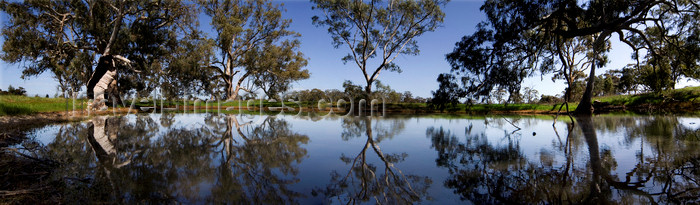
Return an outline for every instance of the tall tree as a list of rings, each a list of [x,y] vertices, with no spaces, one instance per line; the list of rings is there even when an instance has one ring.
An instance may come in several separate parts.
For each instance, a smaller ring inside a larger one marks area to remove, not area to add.
[[[89,0],[85,1],[50,1],[0,2],[0,10],[8,14],[7,24],[3,26],[2,34],[4,39],[3,52],[0,56],[4,61],[13,63],[24,62],[23,78],[34,76],[50,70],[59,82],[61,88],[65,90],[69,88],[79,90],[81,85],[85,85],[92,74],[98,56],[107,56],[114,55],[119,62],[132,62],[142,73],[127,71],[122,77],[112,76],[118,79],[122,91],[133,88],[142,89],[147,86],[144,80],[150,72],[150,68],[164,57],[164,53],[177,46],[177,33],[190,27],[195,13],[192,6],[182,2],[169,0],[149,1],[106,1]]]
[[[224,87],[223,94],[228,99],[236,99],[240,90],[253,92],[244,86],[249,77],[257,75],[267,70],[262,65],[272,62],[260,62],[263,61],[273,61],[280,66],[274,69],[284,68],[292,70],[302,68],[306,63],[301,52],[295,52],[299,46],[299,42],[294,42],[293,38],[299,37],[299,33],[287,30],[292,20],[282,18],[282,4],[273,4],[270,0],[226,1],[206,1],[202,0],[200,3],[204,9],[204,12],[212,18],[211,24],[216,32],[215,40],[217,49],[220,53],[209,67],[215,74],[215,78],[223,82]],[[265,57],[265,52],[267,48],[275,50],[279,49],[281,55],[275,58]]]
[[[576,93],[573,90],[577,89],[576,82],[586,77],[585,71],[589,68],[592,63],[591,59],[594,58],[591,45],[592,38],[580,37],[566,40],[559,38],[559,42],[555,42],[555,46],[553,50],[559,66],[554,72],[555,74],[552,78],[553,82],[556,79],[563,79],[567,82],[567,87],[564,92],[564,102],[567,103],[572,101],[572,95]],[[567,105],[567,112],[568,110],[568,103]]]
[[[582,2],[571,0],[546,1],[538,0],[514,1],[487,1],[481,8],[487,15],[488,21],[481,23],[474,35],[466,36],[448,57],[454,70],[471,76],[476,81],[469,86],[481,94],[487,94],[483,91],[497,86],[518,87],[523,78],[533,74],[535,70],[551,73],[554,64],[551,52],[560,40],[566,40],[578,37],[592,37],[593,61],[585,91],[575,113],[589,115],[593,112],[591,100],[595,77],[596,67],[601,67],[603,60],[601,56],[606,50],[606,41],[615,34],[623,42],[632,47],[635,52],[646,51],[657,57],[661,47],[650,40],[651,33],[643,29],[655,26],[661,28],[662,39],[669,39],[675,36],[691,39],[693,35],[697,35],[700,5],[696,1],[648,0],[625,1],[621,0],[593,0]],[[689,51],[695,46],[663,46],[683,53]]]
[[[427,32],[433,31],[442,24],[444,16],[441,7],[446,4],[447,0],[389,0],[385,2],[378,0],[372,0],[368,2],[357,0],[311,0],[316,4],[314,8],[324,11],[323,17],[316,16],[312,18],[313,24],[320,27],[326,26],[333,39],[333,45],[336,49],[345,44],[351,53],[341,59],[346,63],[352,60],[362,72],[366,83],[365,92],[367,97],[371,96],[373,82],[378,79],[380,73],[384,70],[401,72],[400,67],[393,61],[400,55],[416,55],[420,52],[415,38]],[[378,64],[368,65],[374,59],[378,57]]]
[[[524,99],[527,103],[536,103],[538,100],[539,92],[533,88],[531,87],[525,87],[522,94]]]
[[[465,97],[466,93],[457,83],[455,78],[453,75],[445,74],[440,74],[437,80],[439,84],[439,89],[432,92],[433,97],[428,103],[431,108],[436,109],[442,111],[447,108],[448,103],[453,109],[459,102],[459,99]]]
[[[638,38],[632,39],[629,41],[636,44],[640,47],[644,47],[648,43],[652,44],[657,48],[654,53],[647,52],[641,63],[633,64],[638,68],[649,74],[647,77],[652,81],[644,84],[652,85],[652,90],[657,91],[667,89],[674,89],[676,84],[683,77],[693,78],[696,79],[700,78],[700,39],[700,29],[697,24],[692,28],[691,35],[675,35],[667,36],[667,32],[660,26],[652,26],[645,29],[645,33],[648,34],[647,39]],[[638,51],[634,55],[640,55]]]
[[[295,51],[295,50],[300,42],[296,40],[294,41],[287,41],[282,43],[282,46],[270,45],[262,50],[256,63],[252,69],[256,70],[254,76],[254,84],[262,90],[268,98],[273,98],[278,97],[279,94],[287,92],[290,89],[293,82],[309,78],[311,73],[307,70],[302,68],[307,65],[307,60],[303,58],[303,53]],[[287,45],[289,44],[297,44],[295,45]]]
[[[210,39],[206,38],[202,32],[194,30],[178,41],[179,46],[175,49],[171,50],[166,56],[167,65],[159,66],[162,69],[156,69],[154,75],[158,78],[160,93],[165,98],[171,99],[189,95],[208,95],[222,99],[216,94],[215,90],[222,86],[216,81],[211,81],[211,76],[207,71],[213,56],[215,55],[214,50],[214,42]]]

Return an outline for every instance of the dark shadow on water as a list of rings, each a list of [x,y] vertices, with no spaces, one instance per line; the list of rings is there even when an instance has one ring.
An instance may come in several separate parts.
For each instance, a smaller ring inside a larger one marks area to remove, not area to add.
[[[542,203],[565,204],[608,204],[631,203],[635,204],[698,203],[700,192],[700,156],[698,149],[698,131],[680,125],[678,118],[660,116],[646,118],[632,119],[613,117],[576,117],[577,129],[573,129],[573,123],[566,123],[568,132],[563,140],[554,126],[556,137],[552,144],[553,152],[543,148],[538,159],[529,159],[522,153],[518,138],[512,138],[512,133],[504,131],[503,139],[507,139],[505,144],[495,145],[491,143],[485,133],[471,134],[471,124],[465,131],[465,141],[461,141],[456,134],[442,128],[431,127],[426,130],[426,135],[432,142],[433,148],[438,154],[436,164],[449,170],[451,176],[444,182],[445,186],[453,190],[463,199],[479,204],[538,204]],[[599,145],[598,132],[627,133],[621,137],[623,142],[628,144],[640,139],[642,144],[636,159],[615,159],[613,151]],[[636,164],[632,170],[618,170],[617,160],[633,160]],[[561,153],[565,163],[552,163],[555,153]],[[622,176],[616,175],[621,171],[626,174]],[[649,146],[653,150],[643,150]],[[580,151],[588,152],[582,156]]]
[[[463,119],[447,119],[412,117],[328,117],[264,116],[254,119],[233,115],[176,115],[167,113],[160,115],[98,116],[89,121],[50,126],[35,135],[46,140],[32,138],[0,149],[0,169],[8,176],[0,178],[0,195],[13,197],[0,198],[0,203],[43,204],[47,203],[202,204],[240,203],[247,204],[305,204],[309,203],[346,204],[405,204],[454,202],[458,198],[478,204],[636,204],[699,203],[700,188],[700,129],[691,124],[698,119],[669,116],[598,116],[554,123],[545,118],[486,116]],[[329,137],[320,134],[332,131]],[[426,124],[427,128],[413,126]]]
[[[53,176],[64,178],[67,182],[62,194],[66,202],[83,203],[149,203],[158,204],[181,203],[220,203],[233,201],[248,204],[294,204],[303,194],[294,191],[288,187],[300,181],[296,176],[298,169],[297,164],[302,161],[307,151],[301,146],[309,141],[308,136],[292,132],[285,120],[270,117],[257,124],[247,123],[240,123],[236,116],[210,115],[205,118],[205,125],[192,128],[174,127],[161,130],[156,120],[147,116],[141,116],[130,119],[123,117],[96,117],[85,127],[79,125],[62,127],[54,143],[51,143],[50,156],[65,160]],[[171,116],[162,115],[159,123],[168,127],[172,125]]]

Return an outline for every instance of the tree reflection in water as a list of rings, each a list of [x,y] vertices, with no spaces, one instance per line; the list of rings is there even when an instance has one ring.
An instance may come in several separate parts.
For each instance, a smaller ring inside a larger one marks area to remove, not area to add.
[[[299,164],[306,154],[306,150],[299,145],[307,144],[309,140],[307,136],[292,132],[286,121],[270,116],[265,118],[261,124],[252,127],[252,122],[240,123],[238,118],[234,116],[214,116],[213,118],[225,118],[223,119],[207,119],[208,124],[216,121],[225,123],[225,128],[221,134],[218,129],[212,131],[222,138],[215,139],[217,147],[222,147],[219,152],[222,166],[217,169],[217,174],[220,178],[212,192],[214,200],[208,202],[222,203],[234,201],[257,204],[286,203],[296,203],[296,199],[303,196],[302,194],[291,190],[288,186],[300,181],[295,177],[288,178],[284,176],[294,176],[298,175],[298,169],[294,164]]]
[[[347,172],[332,171],[331,176],[331,183],[324,189],[317,189],[313,193],[320,193],[326,196],[329,203],[356,204],[366,202],[372,202],[378,204],[410,204],[430,199],[427,190],[432,182],[428,176],[405,174],[394,165],[403,161],[409,156],[405,153],[389,154],[383,153],[378,145],[381,141],[392,138],[404,129],[404,120],[399,118],[383,119],[373,126],[373,117],[348,117],[343,119],[343,131],[341,136],[344,141],[359,137],[365,137],[366,140],[358,154],[353,157],[343,155],[339,159],[350,166]],[[384,170],[368,161],[368,157],[377,157]]]
[[[103,202],[132,203],[217,203],[234,201],[242,203],[295,203],[301,194],[290,190],[288,186],[300,180],[295,177],[298,171],[296,166],[306,154],[306,150],[300,145],[308,143],[308,137],[291,131],[290,126],[282,119],[268,117],[258,124],[248,123],[240,124],[235,116],[210,115],[205,118],[205,125],[194,128],[186,128],[173,126],[172,116],[162,115],[160,121],[161,125],[168,128],[160,128],[158,123],[150,116],[140,116],[129,119],[125,117],[94,117],[88,126],[81,124],[65,125],[60,128],[54,143],[48,145],[50,158],[61,159],[60,167],[54,174],[55,178],[62,177],[65,182],[64,197],[74,203],[99,203]]]
[[[466,141],[460,141],[455,134],[442,128],[429,127],[425,133],[432,141],[433,147],[438,153],[437,165],[448,168],[451,175],[445,182],[445,186],[452,189],[466,199],[481,204],[509,203],[518,204],[553,203],[559,204],[584,203],[698,203],[700,192],[700,153],[698,149],[699,131],[682,125],[676,117],[625,118],[613,117],[605,117],[583,118],[575,118],[579,129],[573,129],[573,123],[566,123],[569,131],[564,141],[560,138],[553,142],[552,152],[543,147],[539,159],[528,159],[522,152],[518,140],[512,140],[506,131],[507,145],[494,145],[489,142],[485,133],[471,134],[471,125],[466,128]],[[626,146],[640,138],[641,144],[636,159],[622,159],[636,162],[632,170],[618,170],[617,163],[612,151],[605,147],[599,148],[597,132],[608,132],[625,134],[622,140]],[[554,164],[552,159],[557,152],[563,154],[564,163]],[[588,153],[581,153],[577,151],[584,141]],[[577,159],[586,163],[575,163]],[[649,146],[653,150],[643,150]],[[625,176],[617,176],[621,171]]]

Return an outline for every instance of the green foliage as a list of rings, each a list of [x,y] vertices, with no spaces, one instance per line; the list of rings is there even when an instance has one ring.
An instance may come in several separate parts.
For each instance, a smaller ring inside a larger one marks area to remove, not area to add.
[[[540,98],[539,103],[546,104],[553,104],[560,103],[564,102],[564,100],[558,97],[549,95],[542,95]]]
[[[616,73],[615,71],[609,71],[602,75],[596,76],[595,81],[595,85],[593,93],[593,96],[600,96],[615,95],[623,93],[619,88],[620,81],[620,77]]]
[[[390,0],[386,3],[378,0],[367,1],[353,0],[311,0],[315,5],[314,9],[323,10],[324,16],[316,16],[312,18],[314,25],[321,27],[328,27],[328,31],[333,39],[333,45],[336,49],[345,44],[349,51],[348,55],[342,58],[344,63],[354,62],[362,72],[366,82],[365,92],[369,97],[372,85],[382,70],[401,72],[400,67],[392,61],[400,55],[417,55],[419,51],[417,42],[414,38],[428,32],[433,31],[443,23],[444,14],[440,8],[446,4],[446,0]],[[378,57],[378,63],[372,60]]]
[[[298,33],[288,30],[291,20],[282,18],[282,5],[274,3],[270,0],[230,1],[198,1],[205,13],[212,18],[211,24],[216,32],[215,38],[213,40],[219,55],[211,56],[212,60],[205,71],[209,76],[213,76],[219,87],[211,91],[215,95],[230,99],[235,99],[241,89],[251,93],[253,87],[245,87],[244,83],[248,81],[252,85],[260,86],[268,96],[274,96],[289,89],[292,82],[308,78],[309,74],[307,70],[301,70],[307,63],[301,52],[297,52],[301,43],[293,38],[299,37]],[[234,77],[238,78],[238,81],[234,81]]]
[[[4,90],[0,89],[0,95],[16,95],[25,96],[26,94],[26,90],[22,87],[15,88],[11,85],[9,85],[7,91],[2,91]]]
[[[388,103],[396,103],[401,102],[401,100],[402,94],[394,90],[388,85],[383,84],[378,80],[374,82],[377,89],[372,94],[372,99],[383,100]]]
[[[385,103],[421,103],[425,102],[425,99],[420,97],[415,97],[408,91],[401,93],[394,90],[389,86],[383,84],[379,81],[374,81],[377,88],[371,95],[370,99],[366,99],[366,95],[361,86],[354,84],[351,81],[347,80],[343,83],[344,91],[333,89],[323,91],[319,89],[303,90],[293,91],[286,94],[286,96],[305,102],[316,103],[322,99],[326,101],[335,103],[341,99],[348,103],[351,102],[357,103],[364,98],[369,104],[369,101],[376,99]]]
[[[579,37],[590,38],[593,55],[588,57],[593,61],[589,78],[595,78],[595,67],[601,67],[607,60],[603,54],[610,49],[606,40],[613,34],[617,34],[620,40],[630,46],[635,52],[635,57],[639,59],[639,50],[644,49],[658,57],[662,50],[668,51],[668,56],[681,58],[682,54],[698,50],[697,28],[700,5],[690,1],[591,1],[585,4],[574,1],[565,1],[514,0],[510,1],[488,1],[480,8],[485,12],[488,20],[477,25],[477,31],[458,42],[453,52],[447,55],[447,59],[452,66],[452,71],[465,79],[465,87],[471,96],[488,96],[493,90],[503,88],[512,94],[519,90],[523,79],[536,73],[544,74],[556,71],[556,65],[562,63],[552,60],[563,56],[562,45],[569,40]],[[594,89],[586,89],[582,97],[582,105],[577,112],[590,114],[591,110],[589,105]],[[687,65],[697,64],[698,58],[696,52],[681,60]],[[659,31],[647,30],[641,31],[636,28],[651,28],[659,25]],[[658,37],[662,43],[654,43],[653,37]],[[594,88],[593,84],[586,87]]]
[[[364,98],[366,96],[361,86],[353,84],[350,80],[345,80],[342,85],[344,89],[345,94],[355,102],[359,102],[359,100]]]
[[[522,92],[523,92],[522,95],[524,99],[522,99],[528,103],[534,103],[538,101],[538,97],[539,93],[538,91],[531,87],[525,87]]]
[[[409,91],[405,91],[401,96],[401,102],[410,103],[423,103],[427,102],[427,100],[419,96],[415,96],[414,98],[413,94]]]
[[[211,75],[207,72],[207,67],[212,60],[210,58],[215,55],[213,49],[214,44],[212,40],[204,38],[204,34],[198,31],[193,31],[188,34],[179,40],[179,46],[172,50],[165,56],[168,60],[167,68],[157,70],[154,77],[159,78],[160,85],[158,86],[164,98],[175,99],[184,96],[195,94],[213,94],[212,90],[217,89],[219,85],[214,81],[211,80]],[[219,100],[221,97],[215,95]]]
[[[307,69],[301,69],[307,65],[307,61],[301,52],[295,52],[299,47],[300,43],[298,40],[282,42],[282,46],[277,46],[271,45],[266,48],[263,48],[258,55],[259,59],[255,62],[253,69],[257,72],[254,72],[254,84],[261,88],[267,97],[276,97],[280,94],[288,91],[291,87],[293,82],[310,78],[310,73]]]
[[[313,102],[317,102],[321,100],[322,99],[328,100],[325,95],[324,91],[323,91],[319,89],[313,89],[309,90],[303,90],[298,92],[298,98],[300,101]]]
[[[58,81],[62,91],[72,90],[77,91],[87,82],[92,73],[92,68],[97,55],[113,54],[125,56],[136,64],[141,73],[127,70],[121,74],[118,80],[121,93],[133,89],[149,93],[159,82],[154,77],[158,70],[168,66],[167,55],[178,46],[177,35],[190,27],[197,12],[192,12],[192,6],[180,1],[50,1],[0,2],[0,9],[9,15],[2,30],[2,35],[5,40],[3,44],[3,52],[0,56],[5,62],[16,63],[23,62],[23,78],[35,76],[47,71],[51,72]]]
[[[647,88],[647,90],[655,91],[656,92],[669,89],[673,89],[675,83],[672,79],[670,71],[672,71],[665,66],[660,66],[663,68],[659,68],[659,66],[648,65],[644,65],[639,67],[639,76],[637,77],[641,79],[641,84]]]
[[[465,97],[466,93],[465,91],[461,89],[459,85],[455,81],[455,76],[448,74],[440,74],[437,81],[439,82],[439,89],[436,91],[432,91],[433,96],[431,100],[429,100],[428,104],[431,109],[436,109],[442,111],[449,107],[453,108],[459,103],[459,99]]]
[[[595,58],[595,53],[593,52],[592,45],[593,38],[589,36],[585,37],[578,37],[567,40],[562,40],[556,43],[555,50],[559,66],[559,69],[555,69],[552,80],[562,79],[566,81],[567,87],[564,91],[564,100],[568,102],[578,101],[582,98],[586,85],[585,80],[587,76],[584,72],[590,68],[592,63],[589,59]]]
[[[622,79],[620,71],[614,70],[608,70],[607,72],[601,75],[596,76],[594,84],[596,85],[592,91],[592,96],[597,97],[602,96],[606,96],[622,94],[628,91],[622,87]],[[570,102],[579,101],[583,95],[585,91],[586,85],[586,78],[580,78],[573,82],[572,82],[564,93],[566,95],[567,90],[571,96],[568,100]]]
[[[631,43],[637,44],[641,47],[651,44],[653,49],[645,55],[641,64],[635,64],[629,65],[641,70],[642,83],[651,90],[656,91],[674,88],[676,83],[683,77],[692,78],[696,79],[700,78],[700,43],[698,35],[700,31],[696,26],[700,18],[696,12],[695,18],[689,18],[679,22],[673,22],[680,24],[677,29],[686,30],[688,32],[675,35],[670,35],[668,31],[664,28],[659,26],[652,26],[645,29],[646,38],[637,38],[631,39]],[[639,58],[639,52],[637,51],[634,56]]]

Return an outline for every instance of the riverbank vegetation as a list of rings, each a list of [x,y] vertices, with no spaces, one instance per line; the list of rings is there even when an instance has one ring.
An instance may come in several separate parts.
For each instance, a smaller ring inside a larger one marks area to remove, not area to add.
[[[79,109],[87,101],[84,99],[77,99],[74,104],[73,99],[61,98],[30,97],[19,95],[0,95],[0,115],[19,115],[34,114],[44,112],[50,112],[69,111],[73,109],[74,105]]]
[[[387,113],[420,114],[450,113],[457,114],[509,114],[545,114],[566,113],[566,107],[563,103],[563,99],[552,96],[545,96],[529,103],[520,103],[462,104],[448,105],[443,109],[438,109],[429,103],[429,99],[414,98],[410,97],[410,91],[401,95],[394,91],[393,98],[385,98],[385,106],[381,106],[381,102],[373,108],[378,111],[385,108]],[[700,105],[700,86],[679,89],[630,95],[612,95],[593,98],[593,103],[600,112],[670,113],[694,113]],[[118,105],[117,108],[124,112],[134,103],[134,112],[152,112],[154,108],[158,111],[162,108],[171,108],[168,110],[179,112],[192,112],[196,110],[200,112],[237,112],[241,110],[258,110],[262,107],[264,111],[275,113],[283,106],[279,100],[248,98],[250,99],[236,101],[191,99],[186,100],[182,99],[160,100],[125,100],[126,104]],[[87,104],[88,100],[84,98],[77,99],[30,97],[18,95],[0,95],[0,115],[24,115],[40,113],[73,111],[75,101],[75,109],[80,112]],[[286,101],[284,105],[289,108],[297,108],[301,107],[304,112],[327,112],[333,107],[337,114],[348,110],[350,104],[348,98],[343,98],[343,92],[336,90],[323,91],[316,89],[299,91],[295,102]],[[578,103],[568,103],[569,112],[577,108]],[[364,105],[364,109],[369,109],[369,102]],[[345,99],[339,105],[337,99]],[[338,96],[333,96],[334,92]]]

